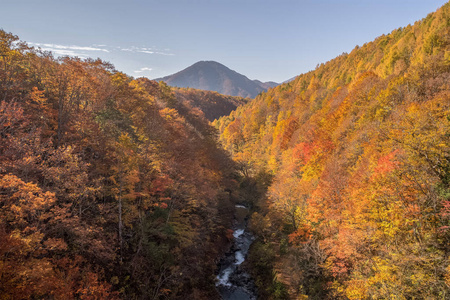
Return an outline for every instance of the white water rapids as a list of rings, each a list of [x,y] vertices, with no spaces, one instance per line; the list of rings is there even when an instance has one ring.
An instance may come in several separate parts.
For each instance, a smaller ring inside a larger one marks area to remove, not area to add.
[[[242,269],[241,265],[245,260],[250,246],[254,239],[253,235],[247,231],[247,219],[249,212],[248,208],[242,205],[236,205],[236,215],[233,235],[234,239],[233,244],[229,252],[227,252],[224,259],[222,259],[219,265],[219,272],[216,285],[220,294],[224,300],[252,300],[257,298],[253,281],[248,273]]]

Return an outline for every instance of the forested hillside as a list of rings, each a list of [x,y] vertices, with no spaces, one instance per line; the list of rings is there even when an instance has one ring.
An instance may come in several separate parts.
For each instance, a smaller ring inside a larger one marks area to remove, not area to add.
[[[134,79],[116,70],[109,64],[98,60],[71,58],[56,59],[50,54],[29,47],[12,34],[0,32],[0,299],[213,299],[219,297],[213,284],[216,263],[226,243],[232,215],[229,191],[236,186],[233,164],[215,144],[215,133],[199,110],[193,110],[176,100],[174,93],[168,86],[145,79]]]
[[[450,3],[439,10],[414,24],[393,31],[317,67],[314,71],[298,76],[295,80],[272,89],[215,123],[221,134],[222,143],[247,172],[268,188],[267,197],[255,201],[256,210],[250,223],[258,238],[251,250],[250,260],[261,298],[278,299],[450,299],[450,101]]]
[[[248,102],[249,98],[245,98],[220,94],[216,92],[189,88],[171,88],[174,90],[176,99],[192,109],[199,109],[204,115],[207,120],[212,121],[226,115],[228,115],[239,106]]]

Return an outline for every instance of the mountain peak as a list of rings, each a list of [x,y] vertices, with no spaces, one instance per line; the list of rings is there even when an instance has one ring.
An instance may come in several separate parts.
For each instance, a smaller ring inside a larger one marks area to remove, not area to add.
[[[227,67],[222,64],[216,61],[212,61],[211,59],[210,61],[206,60],[202,61],[204,60],[200,61],[199,61],[193,64],[193,66],[196,65],[216,65],[224,67]]]
[[[174,74],[162,78],[154,79],[157,81],[165,81],[168,85],[178,87],[188,87],[198,89],[213,91],[226,95],[235,96],[254,98],[261,92],[265,91],[269,88],[277,85],[277,83],[271,82],[263,83],[257,80],[251,80],[245,76],[235,71],[216,61],[199,61],[187,68]]]

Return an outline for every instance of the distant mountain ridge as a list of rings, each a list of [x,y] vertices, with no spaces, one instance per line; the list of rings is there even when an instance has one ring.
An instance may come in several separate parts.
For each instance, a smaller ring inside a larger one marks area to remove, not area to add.
[[[243,97],[254,98],[260,93],[278,85],[278,83],[272,82],[262,82],[258,80],[251,80],[245,76],[237,72],[232,70],[220,63],[213,61],[200,61],[177,73],[161,78],[154,79],[157,81],[164,81],[170,86],[186,88],[187,87],[204,90],[213,91],[226,95]]]

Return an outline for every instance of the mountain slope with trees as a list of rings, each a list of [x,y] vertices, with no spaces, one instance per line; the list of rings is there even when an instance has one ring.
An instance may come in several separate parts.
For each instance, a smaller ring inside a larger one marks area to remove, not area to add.
[[[258,200],[250,224],[259,237],[252,247],[250,261],[262,296],[273,299],[441,299],[450,298],[450,126],[450,3],[414,24],[393,31],[338,57],[291,81],[269,90],[227,116],[216,121],[224,147],[230,151],[236,161],[268,189],[267,197]]]
[[[49,53],[32,48],[12,34],[0,30],[0,191],[0,299],[210,299],[217,298],[214,273],[217,261],[228,242],[233,206],[228,191],[237,189],[238,180],[233,163],[223,151],[217,148],[215,140],[216,133],[200,111],[192,109],[176,99],[175,93],[166,84],[143,79],[134,79],[114,69],[112,65],[99,60],[71,58],[55,58]]]
[[[173,88],[176,99],[192,109],[197,109],[202,112],[207,120],[212,121],[220,117],[228,115],[239,106],[248,102],[249,99],[240,97],[223,95],[216,92],[189,88]]]

